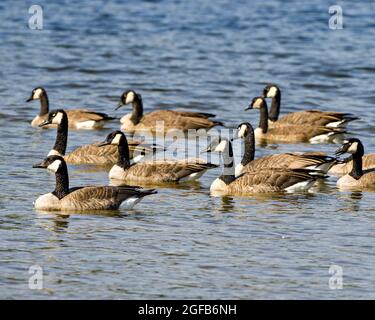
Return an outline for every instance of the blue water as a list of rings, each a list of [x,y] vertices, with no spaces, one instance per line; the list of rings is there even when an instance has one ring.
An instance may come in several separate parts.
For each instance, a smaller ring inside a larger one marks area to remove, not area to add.
[[[322,0],[310,2],[294,1],[94,1],[78,3],[71,1],[37,1],[44,9],[43,30],[31,30],[28,26],[30,1],[7,1],[0,1],[0,132],[1,136],[0,169],[1,180],[0,207],[0,298],[75,299],[191,298],[292,299],[375,298],[374,213],[375,194],[370,192],[342,192],[335,187],[336,177],[316,187],[313,193],[273,197],[221,198],[209,196],[209,185],[222,169],[211,170],[198,183],[160,189],[158,195],[146,198],[131,213],[122,209],[107,214],[59,216],[35,212],[32,202],[41,194],[51,191],[54,184],[53,176],[41,170],[31,169],[31,165],[41,160],[51,150],[56,130],[39,130],[28,125],[39,109],[39,102],[24,103],[34,87],[43,85],[47,90],[52,108],[87,107],[118,116],[128,112],[127,106],[114,113],[114,109],[123,90],[133,88],[142,94],[146,111],[156,108],[181,108],[214,113],[231,127],[245,120],[257,125],[258,113],[244,110],[251,99],[261,93],[265,84],[273,81],[283,89],[282,113],[306,108],[329,109],[354,113],[361,118],[350,126],[351,135],[361,138],[367,152],[375,152],[374,102],[375,50],[375,3],[371,1],[340,1],[344,15],[344,30],[332,30],[328,26],[330,4]],[[108,184],[107,172],[68,167],[72,185]],[[113,122],[105,131],[72,131],[69,136],[68,151],[83,144],[102,140],[109,131],[119,128],[119,122]],[[272,145],[257,148],[257,156],[278,152],[320,150],[332,153],[337,145]],[[43,290],[29,290],[29,267],[36,264],[43,268]],[[333,290],[328,286],[330,265],[339,265],[343,271],[343,290]]]

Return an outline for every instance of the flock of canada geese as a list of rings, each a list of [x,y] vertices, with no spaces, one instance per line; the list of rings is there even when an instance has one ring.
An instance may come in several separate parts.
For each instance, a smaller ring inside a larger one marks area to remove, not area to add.
[[[197,158],[178,160],[143,160],[146,155],[166,150],[156,144],[146,144],[136,140],[128,140],[125,133],[132,134],[142,130],[154,135],[158,130],[158,122],[163,122],[163,131],[180,130],[186,132],[191,129],[209,129],[216,126],[225,126],[222,122],[211,120],[216,116],[209,113],[167,110],[159,110],[144,114],[142,96],[133,90],[125,91],[121,96],[117,109],[125,105],[132,104],[132,112],[121,117],[121,129],[110,133],[103,141],[81,146],[67,154],[68,129],[95,129],[102,128],[106,122],[116,120],[106,114],[85,109],[49,110],[49,102],[46,90],[42,86],[33,90],[27,102],[40,99],[40,113],[31,122],[31,126],[57,129],[56,141],[48,155],[41,163],[35,164],[33,168],[44,168],[54,172],[56,179],[55,191],[39,196],[35,202],[35,208],[42,210],[109,210],[118,209],[121,204],[128,209],[133,208],[143,197],[157,193],[156,189],[145,189],[132,184],[142,184],[175,183],[198,179],[208,170],[219,166]],[[326,178],[328,173],[339,176],[337,187],[361,190],[375,187],[375,154],[364,155],[364,146],[358,138],[344,139],[347,124],[357,118],[347,113],[312,110],[307,110],[286,114],[280,118],[281,94],[280,88],[274,84],[269,84],[264,89],[261,96],[254,98],[245,110],[259,109],[260,116],[258,127],[254,130],[250,123],[244,122],[238,125],[234,138],[230,139],[220,136],[214,139],[203,152],[213,152],[220,153],[223,161],[223,173],[211,183],[210,190],[227,195],[247,195],[256,193],[308,191],[317,180]],[[121,182],[117,185],[74,187],[70,188],[67,164],[113,165],[109,172],[109,179]],[[276,154],[255,158],[255,142],[298,143],[342,143],[335,156],[327,156],[324,152],[288,153]],[[243,139],[244,153],[240,163],[235,166],[232,139]],[[350,155],[344,159],[337,158],[346,152]],[[265,99],[272,99],[270,111]]]

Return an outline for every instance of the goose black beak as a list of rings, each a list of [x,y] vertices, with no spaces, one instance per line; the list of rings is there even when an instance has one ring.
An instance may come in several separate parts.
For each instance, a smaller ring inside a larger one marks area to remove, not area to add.
[[[48,119],[44,121],[37,126],[41,127],[51,124],[51,123]]]
[[[112,142],[105,141],[100,143],[99,142],[98,146],[101,147],[108,145],[112,144],[110,143]]]
[[[32,168],[46,168],[47,167],[44,162],[43,160],[41,163],[36,164],[32,165]]]
[[[253,109],[253,106],[250,104],[249,106],[245,108],[245,111]]]
[[[210,147],[209,145],[206,149],[202,149],[200,152],[200,154],[207,153],[213,152],[212,151],[211,145]]]
[[[33,100],[33,98],[31,97],[27,99],[26,102],[29,102]]]
[[[346,143],[343,145],[335,151],[335,155],[338,156],[339,156],[346,153],[349,147],[349,145],[350,144]]]
[[[118,104],[118,106],[114,109],[117,110],[123,106],[123,104],[121,100]]]

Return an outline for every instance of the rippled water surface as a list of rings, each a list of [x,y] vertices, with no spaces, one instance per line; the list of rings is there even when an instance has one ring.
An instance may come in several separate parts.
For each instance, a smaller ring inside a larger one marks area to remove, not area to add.
[[[47,88],[52,108],[87,107],[119,116],[127,112],[126,107],[115,112],[114,108],[123,89],[134,88],[143,95],[146,112],[156,108],[182,108],[214,113],[231,127],[245,120],[257,125],[258,113],[244,110],[251,98],[260,94],[265,83],[276,82],[283,88],[283,112],[306,108],[329,109],[354,113],[362,119],[350,126],[351,133],[362,139],[367,152],[375,152],[374,125],[375,30],[373,1],[340,1],[344,12],[344,30],[331,30],[328,26],[328,5],[326,1],[219,1],[94,1],[78,3],[67,1],[38,1],[44,8],[44,30],[28,29],[30,1],[0,1],[0,129],[1,137],[0,168],[1,181],[0,202],[0,298],[36,298],[41,299],[74,298],[239,298],[244,299],[283,298],[375,298],[374,213],[375,192],[342,192],[335,187],[336,177],[316,186],[313,193],[260,197],[214,197],[209,195],[209,185],[222,169],[212,170],[195,183],[160,189],[158,195],[147,197],[132,211],[121,210],[104,214],[75,214],[65,217],[37,212],[32,208],[35,198],[54,189],[54,177],[47,172],[30,168],[49,152],[55,137],[55,130],[39,130],[28,125],[39,109],[39,102],[24,103],[33,88],[41,85]],[[107,172],[70,166],[71,185],[108,184]],[[101,141],[110,130],[119,129],[119,122],[114,122],[105,130],[93,132],[72,131],[69,136],[68,151],[88,142]],[[331,153],[338,147],[334,145],[291,145],[274,144],[257,148],[257,156],[275,152],[321,150]],[[29,269],[32,265],[42,266],[44,274],[43,290],[28,289]],[[344,286],[342,290],[331,290],[328,286],[330,265],[342,266]]]

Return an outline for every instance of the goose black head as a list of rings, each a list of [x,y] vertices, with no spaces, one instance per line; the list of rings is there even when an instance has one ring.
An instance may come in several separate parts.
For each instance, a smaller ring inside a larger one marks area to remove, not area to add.
[[[39,123],[39,127],[42,127],[51,124],[57,124],[57,125],[61,124],[63,120],[67,120],[67,116],[66,112],[62,109],[56,109],[58,110],[54,110],[50,111],[47,117],[47,119],[40,124]]]
[[[256,109],[260,109],[265,106],[266,106],[266,102],[264,98],[262,97],[256,97],[254,98],[253,98],[250,104],[245,110]]]
[[[46,92],[44,88],[42,87],[37,87],[32,90],[31,95],[26,101],[27,102],[29,102],[33,100],[37,100],[41,98],[41,96],[46,94]]]
[[[121,140],[126,137],[125,136],[124,133],[118,130],[115,131],[107,135],[106,140],[99,144],[100,148],[102,146],[113,144],[111,145],[119,145]]]
[[[237,131],[235,135],[235,139],[237,138],[241,138],[240,139],[248,136],[249,133],[253,133],[254,131],[252,125],[248,122],[244,122],[240,124],[239,124],[237,128]]]
[[[262,98],[274,98],[280,91],[279,87],[277,85],[273,84],[268,84],[263,90]]]
[[[363,145],[359,139],[355,138],[351,138],[349,139],[344,141],[343,145],[338,149],[336,150],[335,154],[338,156],[346,153],[355,154],[362,156],[364,155],[364,149]]]
[[[141,99],[141,96],[138,94],[133,90],[127,90],[121,95],[119,103],[116,109],[116,110],[125,105],[132,103],[137,99]]]
[[[50,170],[56,173],[57,172],[65,165],[66,167],[65,161],[63,158],[63,157],[56,155],[51,155],[46,158],[41,162],[32,166],[34,168],[41,168]]]

